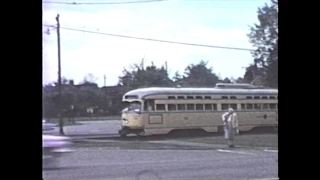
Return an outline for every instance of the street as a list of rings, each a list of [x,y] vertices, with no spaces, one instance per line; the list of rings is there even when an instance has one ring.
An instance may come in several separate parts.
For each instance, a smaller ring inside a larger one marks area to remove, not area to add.
[[[278,170],[277,135],[244,135],[237,137],[236,142],[237,148],[230,149],[226,147],[223,137],[203,137],[187,139],[145,140],[134,140],[130,139],[121,141],[104,139],[83,139],[73,146],[74,152],[65,156],[61,160],[60,168],[56,169],[47,169],[43,170],[43,178],[46,180],[108,180],[123,179],[142,180],[173,179],[175,178],[195,180],[200,179],[230,179],[234,178],[253,179],[278,178]],[[115,134],[120,126],[119,121],[93,121],[89,122],[81,122],[83,125],[69,126],[65,127],[66,134],[71,136],[78,135],[111,134]],[[56,128],[51,134],[58,134],[58,128]]]
[[[219,178],[223,179],[242,178],[276,178],[278,173],[277,151],[241,149],[236,149],[221,148],[209,150],[181,150],[177,149],[165,150],[131,150],[129,149],[123,150],[115,148],[101,147],[102,148],[89,147],[87,148],[77,148],[74,153],[64,157],[61,162],[61,168],[48,170],[43,170],[43,176],[45,180],[79,180],[136,179],[171,179],[175,178],[188,179],[215,179]]]

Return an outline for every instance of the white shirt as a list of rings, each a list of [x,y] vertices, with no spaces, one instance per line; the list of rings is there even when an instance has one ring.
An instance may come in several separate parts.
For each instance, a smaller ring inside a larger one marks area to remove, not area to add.
[[[236,128],[238,127],[238,118],[236,113],[234,112],[228,117],[227,122],[231,122],[233,127]],[[223,114],[222,117],[222,121],[225,122],[226,118],[226,117],[229,113],[227,112]]]

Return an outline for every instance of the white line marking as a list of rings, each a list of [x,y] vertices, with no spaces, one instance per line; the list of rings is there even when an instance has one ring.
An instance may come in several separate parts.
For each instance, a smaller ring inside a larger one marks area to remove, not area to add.
[[[74,151],[89,152],[105,151],[112,150],[118,150],[121,148],[117,147],[111,147],[97,148],[94,149],[90,148],[82,148],[78,147],[80,148],[73,148]]]
[[[273,152],[277,153],[279,151],[277,150],[270,150],[266,149],[263,151],[269,152]]]
[[[89,142],[94,143],[103,143],[116,142],[113,140],[103,140],[89,139],[80,139],[76,140],[76,141],[80,142],[78,141],[83,142],[88,142],[91,143]]]
[[[155,143],[166,144],[181,145],[197,146],[208,147],[213,147],[211,148],[217,147],[221,148],[225,146],[226,145],[215,144],[199,143],[194,142],[180,141],[172,141],[168,140],[170,141],[147,141],[150,143]]]
[[[100,130],[92,129],[94,130],[89,130],[89,132],[98,132],[102,130]]]
[[[279,178],[262,178],[260,179],[238,179],[241,180],[279,180]],[[114,179],[96,179],[99,180],[130,180],[126,178],[116,178]],[[192,179],[187,179],[190,180]]]
[[[249,155],[256,155],[254,154],[245,152],[235,151],[225,150],[219,149],[216,151],[221,152],[234,153],[242,154]]]

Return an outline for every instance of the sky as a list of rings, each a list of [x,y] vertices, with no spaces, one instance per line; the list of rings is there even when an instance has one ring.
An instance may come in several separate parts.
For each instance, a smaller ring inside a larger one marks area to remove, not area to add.
[[[60,28],[68,28],[120,35],[199,44],[254,49],[247,36],[249,32],[249,27],[257,23],[257,10],[267,2],[267,0],[169,0],[156,2],[123,4],[75,5],[43,3],[43,24],[56,26],[56,15],[60,14]],[[106,85],[110,86],[118,84],[118,79],[124,69],[135,63],[140,63],[143,58],[146,65],[150,65],[152,61],[156,66],[163,66],[167,61],[170,77],[173,77],[176,71],[183,73],[185,68],[190,64],[197,64],[201,60],[208,61],[208,66],[213,68],[213,72],[224,78],[229,77],[237,78],[244,76],[245,68],[254,61],[249,51],[243,51],[172,44],[124,38],[60,29],[61,47],[61,58],[62,76],[73,80],[77,83],[81,83],[86,75],[91,74],[96,77],[96,82],[100,86],[104,86],[104,74],[106,78]],[[57,32],[54,27],[48,28],[43,25],[43,85],[57,81],[58,64],[57,45]],[[57,2],[111,2],[136,1],[138,0],[57,0]]]

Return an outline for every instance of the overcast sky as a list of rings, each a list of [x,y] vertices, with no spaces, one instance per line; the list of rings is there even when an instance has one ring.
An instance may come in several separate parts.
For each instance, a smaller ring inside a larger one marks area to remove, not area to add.
[[[60,13],[60,23],[62,27],[106,33],[190,43],[245,48],[254,48],[248,41],[249,26],[257,22],[257,9],[265,4],[266,0],[170,0],[158,2],[129,4],[81,5],[51,4],[43,3],[43,24],[50,25],[56,25],[56,15]],[[118,78],[122,73],[123,68],[135,63],[139,63],[145,56],[145,64],[150,65],[152,60],[156,66],[161,66],[167,61],[171,78],[176,71],[183,73],[185,67],[192,63],[197,63],[201,60],[209,61],[209,66],[213,67],[213,71],[223,78],[228,77],[237,78],[244,75],[245,67],[254,61],[249,51],[243,51],[171,44],[115,37],[61,29],[61,46],[62,76],[73,80],[77,83],[81,82],[86,75],[90,73],[97,77],[97,82],[101,87],[104,83],[102,76],[106,75],[106,85],[114,85],[118,83]],[[48,29],[43,26],[43,83],[46,84],[57,80],[57,34],[55,28],[50,28],[50,34],[45,33]],[[57,2],[110,2],[133,1],[137,0],[65,0],[61,0]]]

